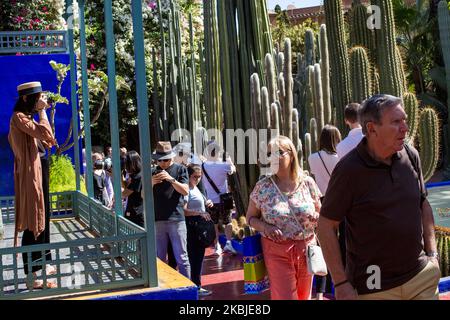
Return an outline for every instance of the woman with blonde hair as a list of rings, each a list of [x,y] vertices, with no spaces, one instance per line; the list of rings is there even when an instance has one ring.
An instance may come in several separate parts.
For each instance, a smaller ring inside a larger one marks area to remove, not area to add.
[[[278,136],[269,142],[267,155],[270,160],[272,175],[261,180],[257,183],[251,194],[247,214],[247,220],[250,226],[262,233],[262,249],[270,283],[271,296],[272,300],[307,300],[311,299],[312,280],[313,276],[307,272],[307,268],[305,252],[307,245],[316,242],[314,231],[319,217],[321,193],[313,179],[303,173],[300,167],[296,149],[291,140],[284,136]]]

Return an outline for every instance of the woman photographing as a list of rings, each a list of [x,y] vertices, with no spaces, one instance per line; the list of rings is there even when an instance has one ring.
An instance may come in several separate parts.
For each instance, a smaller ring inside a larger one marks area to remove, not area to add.
[[[8,139],[14,154],[15,211],[15,233],[14,246],[18,246],[18,233],[23,231],[22,246],[50,243],[50,230],[49,226],[50,216],[49,193],[49,165],[46,150],[56,143],[45,111],[48,107],[46,96],[42,92],[41,82],[30,82],[22,84],[17,87],[19,98],[14,108],[14,112],[11,118]],[[47,264],[52,260],[50,252],[46,251],[45,256],[45,262],[31,267],[28,263],[29,258],[34,262],[44,260],[41,252],[32,252],[31,257],[26,253],[22,254],[25,275],[32,271],[34,281],[32,286],[35,290],[42,288],[43,282],[37,279],[36,272],[42,269],[45,264],[47,274],[55,274],[55,269]],[[47,287],[54,287],[55,283],[47,282]],[[39,121],[33,119],[37,113]]]

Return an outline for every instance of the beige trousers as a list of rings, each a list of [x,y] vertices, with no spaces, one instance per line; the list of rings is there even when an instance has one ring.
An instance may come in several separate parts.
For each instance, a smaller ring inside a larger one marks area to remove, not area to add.
[[[358,300],[439,300],[439,295],[438,286],[441,275],[439,267],[435,264],[429,261],[426,267],[407,283],[395,288],[371,294],[358,295]]]

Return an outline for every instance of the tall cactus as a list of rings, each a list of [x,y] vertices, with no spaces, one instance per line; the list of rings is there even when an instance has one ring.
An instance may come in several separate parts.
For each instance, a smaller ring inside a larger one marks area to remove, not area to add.
[[[206,97],[205,102],[208,118],[208,127],[219,129],[222,123],[222,102],[221,95],[219,53],[218,39],[217,6],[217,0],[204,1],[204,22],[205,44],[205,66],[206,82],[205,95]]]
[[[259,127],[260,123],[259,122],[260,112],[262,108],[261,93],[260,82],[259,78],[258,73],[254,73],[251,77],[250,84],[251,82],[250,88],[251,86],[251,106],[252,122],[252,126],[255,130],[261,128]]]
[[[308,66],[307,70],[306,81],[307,79],[305,91],[306,89],[305,102],[305,111],[306,118],[305,116],[305,121],[310,121],[308,120],[315,117],[314,95],[314,67],[312,66]]]
[[[309,131],[311,138],[311,148],[312,152],[317,152],[319,148],[318,140],[319,134],[318,128],[317,126],[317,122],[315,118],[311,118],[310,121],[310,131]]]
[[[305,32],[305,56],[306,64],[307,66],[316,64],[315,63],[315,55],[316,57],[315,51],[315,47],[314,42],[315,44],[315,39],[313,31],[311,29],[307,29]]]
[[[285,40],[284,46],[285,64],[284,68],[285,88],[285,103],[283,112],[284,118],[283,116],[284,124],[284,134],[288,137],[292,139],[292,121],[293,99],[293,87],[292,64],[292,60],[291,41],[288,37]]]
[[[398,59],[396,49],[396,41],[395,37],[396,33],[395,28],[395,22],[392,0],[373,0],[373,4],[378,6],[380,10],[381,28],[376,30],[377,50],[377,60],[380,72],[380,88],[383,93],[393,95],[399,97],[403,96],[405,85],[401,76],[400,65]]]
[[[280,112],[279,107],[277,103],[272,103],[271,105],[270,124],[271,122],[270,126],[271,130],[274,130],[276,136],[279,135],[280,135],[279,116]]]
[[[366,48],[368,57],[371,63],[375,62],[374,45],[375,39],[373,30],[369,29],[367,26],[367,22],[370,16],[370,15],[367,11],[367,6],[358,1],[353,7],[351,11],[350,37],[350,41],[351,47],[355,47],[360,46]]]
[[[305,162],[304,160],[305,168],[306,170],[310,170],[309,166],[308,161],[307,161],[312,152],[311,145],[311,137],[310,133],[306,133],[305,136],[305,149],[304,156]]]
[[[331,123],[332,117],[331,97],[330,78],[330,67],[328,47],[328,42],[326,32],[326,25],[322,24],[320,28],[320,37],[319,35],[320,43],[320,54],[321,60],[320,64],[321,68],[322,89],[323,95],[324,119],[325,124]]]
[[[352,48],[350,55],[350,66],[352,81],[352,97],[353,102],[362,103],[366,99],[372,95],[371,71],[370,64],[367,53],[365,48],[361,46]]]
[[[408,118],[408,124],[409,128],[408,135],[408,140],[413,143],[416,137],[418,131],[419,119],[419,103],[415,95],[415,94],[408,92],[404,94],[403,99],[404,108]]]
[[[322,75],[321,71],[320,64],[315,64],[314,67],[314,92],[315,108],[316,108],[315,112],[317,123],[318,128],[317,129],[320,133],[325,124],[324,117],[324,111],[323,94],[321,76]]]
[[[436,169],[439,157],[439,144],[440,140],[439,129],[439,121],[438,116],[434,109],[430,107],[425,107],[420,114],[419,129],[419,144],[422,167],[423,178],[426,183],[433,175]]]
[[[342,133],[347,131],[344,122],[344,107],[351,102],[351,89],[349,64],[346,41],[344,19],[341,0],[324,0],[325,13],[327,29],[326,28],[329,47],[330,51],[331,83],[333,95],[333,105],[336,109],[337,117],[337,124]]]
[[[372,70],[372,92],[373,94],[377,94],[381,93],[380,88],[380,79],[379,72],[378,72],[376,67],[375,66]]]
[[[276,102],[274,101],[277,100],[277,79],[276,74],[275,67],[272,55],[268,52],[265,58],[265,72],[267,85],[269,96],[270,103]]]

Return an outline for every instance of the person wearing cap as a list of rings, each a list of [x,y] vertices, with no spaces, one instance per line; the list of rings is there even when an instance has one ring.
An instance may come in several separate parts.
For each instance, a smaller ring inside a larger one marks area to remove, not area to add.
[[[156,167],[152,169],[152,181],[154,200],[157,252],[158,258],[165,262],[167,261],[167,248],[170,241],[177,264],[179,272],[190,279],[190,265],[187,250],[187,231],[184,213],[185,197],[189,192],[189,178],[186,166],[175,163],[174,159],[176,155],[173,150],[170,142],[161,141],[157,143],[156,150],[152,157],[157,163]]]
[[[14,108],[14,112],[10,120],[10,128],[8,139],[14,155],[15,212],[15,231],[14,246],[18,246],[18,232],[23,232],[21,246],[42,244],[50,242],[50,231],[49,224],[50,216],[49,193],[49,165],[45,151],[56,143],[45,111],[48,105],[40,82],[30,82],[22,84],[17,87],[19,98]],[[30,257],[34,262],[43,261],[42,252],[31,252],[31,257],[26,253],[22,254],[25,274],[33,273],[34,283],[32,284],[33,288],[42,288],[44,282],[36,279],[38,271],[43,269],[44,264],[31,266],[27,263]],[[47,274],[54,274],[56,270],[45,263]],[[45,256],[46,263],[52,260],[50,251],[46,251]],[[46,281],[47,287],[55,287],[54,283]],[[37,113],[39,121],[33,119]]]

